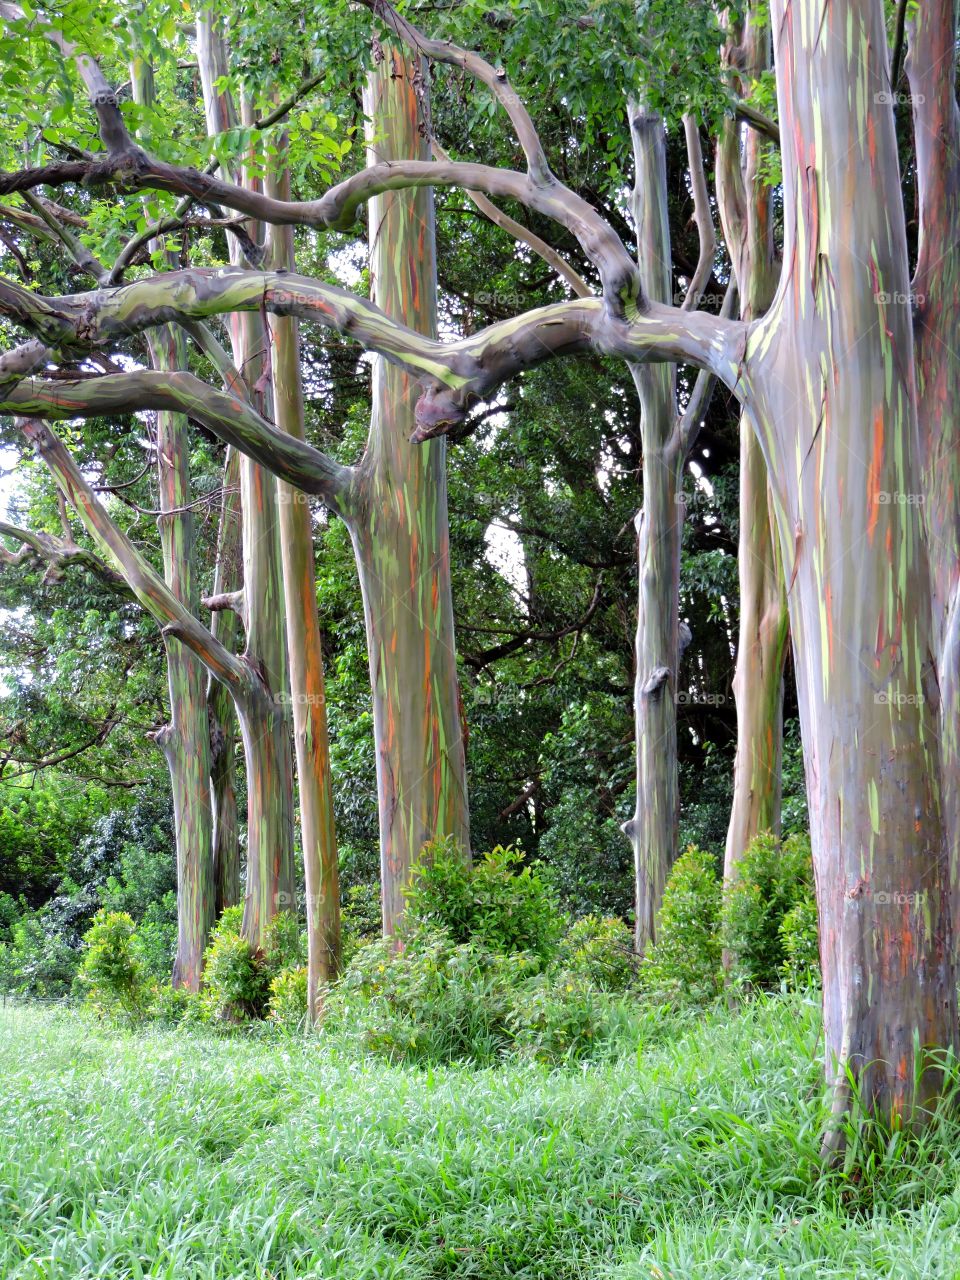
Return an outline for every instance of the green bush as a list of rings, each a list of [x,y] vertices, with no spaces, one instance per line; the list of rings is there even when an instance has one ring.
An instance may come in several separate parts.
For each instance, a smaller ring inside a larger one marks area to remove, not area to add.
[[[540,865],[525,866],[522,851],[499,846],[468,865],[453,840],[444,840],[425,847],[407,890],[405,917],[411,929],[426,923],[446,929],[457,944],[474,943],[503,954],[528,952],[545,962],[553,956],[565,922],[552,886]]]
[[[601,918],[594,915],[589,915],[573,923],[561,941],[558,950],[558,963],[572,975],[589,980],[597,989],[614,992],[623,992],[630,988],[636,980],[637,967],[633,935],[629,927],[618,917]]]
[[[593,984],[585,972],[574,973],[552,965],[545,970],[540,958],[529,952],[498,953],[479,942],[457,942],[447,930],[430,923],[407,930],[402,951],[390,940],[378,940],[360,947],[339,983],[330,990],[326,999],[324,1026],[329,1031],[358,1039],[364,1049],[395,1061],[428,1063],[466,1061],[485,1065],[514,1050],[547,1062],[588,1055],[604,1041],[613,1022],[613,997]]]
[[[177,944],[177,931],[175,894],[168,894],[172,902],[150,903],[136,929],[138,948],[145,971],[160,984],[168,983],[171,976]]]
[[[183,988],[173,988],[167,983],[152,988],[149,1010],[149,1015],[151,1019],[164,1025],[173,1026],[182,1024],[195,1025],[207,1021],[209,1014],[208,1004],[201,993],[189,991]]]
[[[236,1023],[263,1016],[267,997],[269,977],[262,962],[245,939],[230,926],[234,921],[222,918],[214,933],[205,955],[204,968],[205,997],[211,1011],[218,1019]]]
[[[722,988],[721,945],[719,931],[721,912],[721,883],[714,855],[691,844],[674,864],[667,882],[657,925],[656,943],[647,951],[639,967],[638,975],[643,990],[676,1003],[698,1003],[712,1000]]]
[[[241,935],[244,909],[242,904],[237,904],[224,909],[214,929]]]
[[[290,1030],[301,1030],[306,1026],[307,1016],[307,968],[303,965],[292,968],[283,969],[270,979],[267,1012],[271,1021]]]
[[[347,964],[360,945],[378,938],[382,932],[382,909],[379,883],[359,883],[350,887],[344,897],[341,910],[342,950],[343,963]]]
[[[491,1061],[508,1046],[510,1038],[507,1023],[511,1007],[510,988],[517,973],[535,968],[535,961],[524,955],[498,956],[478,943],[457,942],[446,929],[429,924],[407,930],[402,952],[392,940],[378,940],[360,947],[338,984],[331,990],[326,1003],[325,1025],[359,1037],[365,1049],[397,1061]]]
[[[587,1057],[605,1039],[609,1024],[609,998],[591,982],[586,974],[552,970],[547,973],[534,976],[514,990],[507,1022],[516,1049],[541,1061],[550,1062]]]
[[[9,941],[0,943],[0,991],[43,998],[59,998],[68,996],[76,978],[81,959],[81,952],[70,945],[63,936],[48,929],[46,912],[28,912],[8,925]]]
[[[286,969],[296,968],[307,963],[307,946],[306,933],[301,928],[297,915],[288,911],[281,911],[270,920],[264,932],[264,943],[262,963],[269,975],[274,975]]]
[[[802,904],[812,905],[814,900],[810,840],[804,835],[792,835],[781,841],[769,833],[761,833],[751,843],[738,864],[736,880],[724,892],[722,915],[722,943],[735,957],[731,973],[735,981],[765,987],[777,986],[788,959],[782,929],[785,919],[794,908]]]
[[[119,1010],[132,1019],[141,1020],[146,1015],[149,999],[146,974],[138,951],[135,924],[126,912],[109,912],[102,908],[95,915],[90,928],[84,936],[85,952],[80,971],[80,979],[90,1002],[102,1009]]]
[[[779,930],[785,960],[781,971],[789,986],[799,989],[816,981],[819,975],[818,918],[816,905],[812,898],[799,902],[788,911],[781,922]]]

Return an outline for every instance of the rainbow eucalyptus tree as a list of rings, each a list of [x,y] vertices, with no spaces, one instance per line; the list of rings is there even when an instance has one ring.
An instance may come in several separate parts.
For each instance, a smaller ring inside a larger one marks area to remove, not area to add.
[[[221,313],[262,311],[313,317],[420,377],[414,439],[430,440],[465,422],[472,407],[525,368],[586,350],[632,362],[693,363],[716,375],[739,398],[766,460],[788,594],[804,749],[821,938],[826,1065],[838,1114],[848,1108],[852,1080],[867,1111],[888,1121],[920,1123],[941,1082],[937,1052],[957,1047],[957,1016],[951,934],[948,841],[941,812],[941,747],[931,559],[922,508],[923,474],[906,228],[901,200],[888,49],[882,0],[772,0],[771,17],[782,145],[784,242],[780,278],[769,310],[752,323],[665,305],[647,296],[636,262],[608,220],[553,173],[532,121],[502,70],[444,40],[430,40],[379,0],[367,0],[395,36],[432,62],[451,65],[481,81],[508,114],[525,160],[524,172],[461,161],[400,160],[370,165],[311,201],[288,202],[152,157],[125,139],[115,102],[96,102],[106,157],[57,159],[0,177],[0,193],[79,181],[175,191],[268,223],[348,228],[362,205],[392,190],[453,185],[511,199],[553,219],[578,239],[600,282],[600,295],[543,307],[461,338],[439,342],[397,322],[372,302],[308,278],[262,270],[180,271],[85,295],[43,296],[9,281],[0,282],[0,312],[35,335],[0,358],[0,411],[54,419],[151,408],[178,408],[288,481],[337,505],[343,476],[329,458],[277,429],[246,404],[186,373],[134,371],[70,380],[48,376],[58,351],[108,344],[119,334]],[[910,58],[924,57],[917,39]]]
[[[446,442],[440,438],[419,446],[412,443],[419,386],[414,372],[378,357],[373,370],[370,426],[365,453],[356,467],[342,507],[355,550],[364,603],[376,743],[383,921],[385,932],[392,933],[402,913],[409,871],[426,842],[451,835],[466,853],[470,848],[464,737],[461,724],[452,603],[446,481]],[[369,201],[370,297],[387,317],[433,339],[436,334],[436,275],[433,191],[426,185],[417,190],[383,191]],[[382,168],[405,160],[429,164],[429,118],[425,66],[391,46],[379,50],[365,87],[364,108],[368,123],[368,164]]]
[[[207,705],[206,673],[199,657],[173,633],[165,636],[168,689],[171,713],[170,723],[155,734],[170,773],[176,845],[178,942],[173,971],[173,985],[199,991],[204,953],[215,918],[216,901],[211,794],[210,724]],[[166,584],[191,613],[197,614],[199,605],[195,520],[191,499],[189,428],[185,414],[162,411],[156,414],[156,449],[159,502],[159,526]],[[187,367],[187,335],[171,323],[151,330],[146,339],[153,369],[171,371]],[[156,98],[153,69],[143,56],[133,58],[130,71],[133,100],[139,105],[152,107]],[[164,255],[167,266],[178,266],[177,255],[165,250],[161,239],[151,240],[149,248]]]
[[[634,849],[636,892],[635,948],[642,952],[655,937],[655,926],[669,870],[678,852],[679,802],[676,707],[678,670],[681,653],[679,620],[681,539],[683,522],[683,476],[714,381],[709,373],[700,375],[683,414],[678,409],[675,364],[631,362],[630,368],[640,399],[642,456],[643,506],[637,518],[639,589],[634,700],[637,774],[635,815],[622,827]],[[667,175],[664,124],[659,116],[634,105],[629,112],[635,167],[633,210],[638,246],[638,276],[645,298],[667,304],[672,296],[672,260],[667,203]],[[684,310],[697,306],[705,279],[711,275],[716,242],[710,211],[697,126],[689,116],[685,121],[691,180],[701,244],[699,262],[684,299]]]
[[[725,850],[724,879],[734,878],[737,864],[752,839],[762,831],[780,832],[783,731],[783,679],[788,633],[785,586],[768,497],[767,470],[759,440],[743,414],[740,432],[739,510],[739,627],[734,685],[737,714],[737,736],[732,805]],[[763,171],[764,149],[771,145],[759,132],[726,119],[717,147],[717,202],[725,240],[739,288],[742,319],[751,323],[765,314],[778,283],[771,187]],[[769,65],[769,31],[751,5],[741,26],[732,32],[723,54],[743,96]]]
[[[321,634],[316,592],[314,542],[306,494],[278,480],[282,564],[286,602],[286,622],[305,883],[308,953],[308,1019],[315,1019],[320,985],[336,977],[340,960],[340,910],[339,877]],[[294,317],[275,317],[269,334],[275,419],[279,427],[302,441],[305,431],[298,323]],[[280,270],[294,267],[293,229],[271,227],[269,244],[272,264]],[[289,171],[281,165],[286,147],[281,143],[276,163],[267,180],[267,192],[281,199],[290,197]]]
[[[245,631],[245,660],[257,668],[272,696],[272,706],[263,705],[264,720],[250,746],[257,766],[246,777],[247,788],[258,792],[257,807],[263,827],[257,843],[265,858],[257,863],[247,856],[243,926],[244,936],[255,946],[262,946],[266,926],[279,910],[295,910],[293,758],[291,752],[289,680],[278,488],[273,478],[245,454],[239,461],[242,565],[242,585],[237,594],[215,599],[239,614]],[[248,95],[243,94],[238,111],[228,90],[229,52],[216,8],[206,7],[198,17],[197,55],[208,131],[210,136],[241,123],[251,126],[255,115]],[[255,313],[233,317],[230,332],[234,364],[246,382],[247,393],[262,413],[270,408],[270,374],[266,366],[268,342],[266,319]],[[257,192],[263,184],[248,166],[241,165],[238,179],[246,187]],[[261,234],[255,223],[248,232],[248,243],[256,246]],[[232,260],[243,261],[237,238],[232,241]]]
[[[914,128],[919,216],[918,256],[908,299],[889,302],[913,308],[922,483],[920,495],[896,491],[885,496],[892,502],[915,502],[922,496],[929,546],[933,616],[933,647],[939,686],[943,790],[942,806],[950,847],[954,946],[960,942],[960,702],[960,416],[960,363],[956,345],[958,292],[960,285],[960,122],[957,105],[956,56],[958,9],[954,0],[915,6],[909,25],[909,49],[905,64]],[[899,94],[902,43],[896,50],[891,79],[891,98]]]

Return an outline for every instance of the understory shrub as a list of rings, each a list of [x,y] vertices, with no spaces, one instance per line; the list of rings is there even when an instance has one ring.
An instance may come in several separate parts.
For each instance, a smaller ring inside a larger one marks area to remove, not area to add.
[[[138,951],[135,925],[128,913],[119,911],[108,911],[101,908],[94,917],[90,928],[84,936],[85,950],[79,977],[88,999],[94,1006],[109,1011],[120,1011],[130,1019],[141,1020],[146,1014],[150,998],[146,971]]]
[[[784,957],[782,973],[791,988],[802,988],[819,979],[818,919],[815,901],[812,896],[795,904],[784,916],[779,928]]]
[[[468,864],[454,841],[448,839],[425,846],[406,893],[405,926],[412,928],[428,923],[445,929],[457,944],[475,943],[501,953],[529,952],[545,962],[553,955],[565,923],[558,899],[544,868],[539,864],[525,865],[521,850],[499,846]]]
[[[347,890],[342,902],[341,914],[342,964],[347,965],[359,946],[380,936],[382,931],[382,909],[379,883],[360,883],[352,886]]]
[[[0,991],[49,999],[67,997],[77,976],[82,954],[60,934],[48,929],[46,911],[28,912],[7,925],[8,940],[0,943]]]
[[[183,988],[174,988],[167,982],[153,984],[148,1015],[152,1020],[170,1026],[183,1024],[197,1025],[208,1021],[210,1014],[209,1005],[201,993],[189,991]]]
[[[648,950],[639,967],[639,982],[644,991],[678,1004],[706,1002],[716,997],[722,986],[720,923],[721,917],[721,882],[716,857],[691,844],[679,857],[670,872],[658,918],[656,941]]]
[[[273,1022],[290,1030],[302,1030],[306,1024],[307,1016],[307,968],[303,964],[295,967],[282,969],[270,979],[267,1012],[268,1018]]]
[[[261,958],[235,928],[233,919],[226,919],[226,911],[214,931],[204,959],[204,981],[205,995],[211,1011],[218,1019],[236,1023],[263,1016],[268,993],[269,976]]]
[[[359,947],[339,983],[327,991],[323,1026],[329,1031],[358,1039],[364,1049],[397,1061],[490,1063],[508,1052],[519,1052],[548,1062],[588,1055],[607,1040],[614,1021],[616,998],[593,982],[585,966],[579,971],[564,969],[558,959],[545,965],[542,956],[528,951],[497,951],[479,940],[460,942],[445,927],[428,922],[405,926],[402,949],[392,940],[378,940]]]
[[[588,915],[572,924],[559,943],[556,960],[568,973],[587,980],[600,990],[612,992],[624,992],[634,984],[637,976],[637,958],[634,948],[633,931],[619,918]]]
[[[792,963],[809,968],[811,955],[816,963],[816,923],[810,842],[806,835],[791,835],[781,841],[769,833],[761,833],[749,845],[738,865],[736,879],[724,892],[721,931],[723,944],[733,955],[732,978],[737,982],[764,987],[776,986]],[[785,935],[784,926],[789,915],[791,919]],[[792,957],[788,956],[787,945],[791,947]]]

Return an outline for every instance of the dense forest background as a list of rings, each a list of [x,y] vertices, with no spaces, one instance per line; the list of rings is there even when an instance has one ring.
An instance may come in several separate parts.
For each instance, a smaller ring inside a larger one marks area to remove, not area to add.
[[[591,357],[530,370],[500,395],[479,426],[450,448],[448,473],[454,609],[475,850],[514,844],[549,867],[569,910],[633,917],[633,869],[630,845],[619,828],[634,810],[633,688],[635,672],[636,514],[643,504],[638,398],[624,365]],[[173,836],[168,774],[150,734],[166,719],[163,640],[139,606],[79,566],[54,571],[11,541],[0,565],[0,745],[0,932],[10,983],[50,993],[66,989],[83,932],[100,904],[125,910],[157,931],[158,966],[175,941]],[[722,860],[731,796],[736,719],[732,689],[737,631],[738,408],[721,387],[714,392],[685,478],[681,616],[689,631],[678,682],[681,846],[694,842]],[[590,28],[528,16],[516,23],[465,5],[460,19],[471,41],[508,64],[564,181],[587,195],[628,239],[629,142],[621,93],[602,78],[611,52]],[[378,874],[375,762],[361,600],[347,532],[340,520],[312,501],[343,901],[375,890]],[[440,332],[458,334],[564,296],[563,284],[545,262],[503,233],[459,190],[436,192]],[[136,545],[160,565],[152,415],[87,422],[70,436],[76,457]],[[345,463],[358,460],[370,410],[369,361],[348,341],[307,322],[302,328],[307,438]],[[364,125],[354,77],[337,73],[346,61],[331,50],[319,61],[320,82],[294,117],[291,146],[300,190],[348,165]],[[511,163],[511,147],[486,111],[452,78],[436,77],[433,106],[449,149]],[[191,459],[204,594],[211,592],[225,452],[213,437],[194,432]],[[698,245],[683,130],[667,131],[669,215],[678,299],[697,261]],[[27,528],[58,528],[55,490],[44,468],[21,450],[8,453],[3,493],[9,522]],[[298,270],[363,291],[367,251],[365,241],[318,231],[298,244]],[[0,268],[76,290],[80,274],[53,245],[32,247],[30,263],[9,236],[0,246]],[[805,810],[794,693],[787,669],[784,832],[804,830]],[[548,239],[585,278],[592,270],[572,236],[526,210],[528,228]],[[200,92],[196,70],[161,65],[187,120]],[[337,29],[336,39],[358,64],[369,54],[369,24],[356,14]],[[730,269],[720,249],[702,304],[718,310]],[[224,236],[207,234],[189,247],[195,261],[225,261]],[[252,60],[269,23],[244,31]],[[329,139],[320,166],[310,148],[319,127]],[[90,215],[108,218],[107,202],[91,196]],[[690,393],[692,372],[681,368],[681,402]]]

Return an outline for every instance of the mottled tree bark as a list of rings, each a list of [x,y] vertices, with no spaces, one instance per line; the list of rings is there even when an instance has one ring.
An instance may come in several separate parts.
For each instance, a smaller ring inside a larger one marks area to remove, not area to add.
[[[307,495],[279,480],[278,487],[282,560],[286,601],[286,621],[305,881],[308,950],[308,1018],[316,1018],[319,987],[337,975],[340,958],[340,914],[338,856],[335,830],[321,633],[317,603],[314,543]],[[301,439],[305,436],[298,322],[293,317],[277,317],[271,325],[271,362],[276,422],[280,428]],[[294,268],[293,230],[271,228],[272,264],[278,269]],[[268,193],[289,199],[289,172],[267,181]]]
[[[760,444],[745,414],[741,416],[740,432],[739,513],[739,627],[733,688],[737,711],[737,737],[732,804],[725,849],[724,878],[728,884],[735,876],[737,864],[752,839],[763,830],[779,834],[781,817],[783,726],[783,677],[788,635],[786,594],[778,548],[769,505],[767,471]],[[742,319],[752,321],[762,317],[772,301],[777,281],[770,188],[764,181],[761,168],[762,152],[770,144],[757,133],[731,121],[725,124],[717,155],[717,194],[719,211],[740,294]],[[729,47],[735,54],[736,73],[741,95],[769,64],[769,30],[749,10],[744,26],[733,33]]]
[[[374,362],[370,431],[344,513],[352,535],[364,599],[377,753],[383,916],[385,932],[392,933],[404,909],[403,888],[425,842],[451,835],[468,851],[469,837],[464,741],[460,722],[450,572],[444,440],[416,446],[409,440],[416,427],[415,407],[421,389],[411,373],[379,359]],[[371,298],[389,317],[433,338],[436,332],[436,278],[433,197],[429,189],[383,193],[369,207]],[[425,83],[415,83],[414,64],[391,49],[371,72],[365,93],[365,109],[375,141],[367,152],[370,164],[427,155],[422,129]]]
[[[244,660],[258,671],[266,697],[259,697],[248,710],[248,727],[242,728],[248,757],[254,761],[253,773],[247,772],[248,838],[243,925],[244,936],[256,947],[263,946],[265,929],[278,910],[296,910],[293,831],[293,774],[288,693],[289,685],[284,621],[285,611],[282,576],[276,479],[245,454],[240,460],[243,578],[243,613],[246,641]],[[223,127],[223,121],[251,122],[252,110],[245,101],[237,112],[219,81],[228,69],[221,25],[210,9],[198,17],[198,52],[208,131]],[[268,337],[260,314],[250,312],[232,317],[231,329],[234,363],[247,383],[252,401],[262,413],[267,408],[265,387],[261,379]],[[245,172],[240,175],[243,188],[257,193],[260,185]],[[251,847],[261,851],[261,860],[251,858]],[[252,824],[258,828],[255,841],[249,836]],[[255,227],[249,231],[254,242],[259,238]]]
[[[929,559],[920,508],[904,499],[921,491],[905,224],[901,202],[887,198],[899,179],[882,2],[867,0],[774,0],[772,7],[784,176],[784,269],[773,306],[750,332],[741,386],[767,454],[788,583],[820,923],[826,1053],[838,1112],[848,1108],[847,1070],[857,1079],[866,1110],[890,1121],[911,1121],[938,1090],[940,1075],[926,1051],[957,1047],[957,1014],[951,940],[946,839],[940,812],[940,758]]]
[[[170,723],[157,732],[155,740],[162,750],[170,773],[176,841],[178,942],[173,971],[173,985],[196,991],[200,988],[205,947],[215,918],[213,859],[213,821],[210,784],[211,758],[206,692],[206,674],[199,658],[174,635],[165,637],[167,675],[171,714]],[[195,548],[195,524],[191,503],[189,427],[184,414],[160,410],[156,416],[157,471],[160,514],[158,518],[166,583],[192,614],[197,612],[199,601]],[[163,372],[187,368],[185,335],[173,325],[161,325],[147,335],[152,367]],[[140,56],[131,63],[131,82],[135,101],[151,106],[155,98],[152,67]],[[162,250],[162,241],[155,240],[150,247]],[[168,263],[174,270],[179,264],[168,255]]]
[[[216,915],[240,902],[240,834],[235,756],[237,722],[234,706],[228,690],[218,681],[211,678],[208,683],[207,696],[211,738],[211,799],[213,815],[213,854]],[[225,459],[213,591],[220,596],[242,591],[241,555],[240,458],[235,449],[228,448]],[[238,618],[234,609],[215,611],[210,622],[211,633],[232,653],[237,649]]]
[[[950,855],[954,947],[960,942],[960,415],[960,360],[957,355],[957,317],[960,304],[960,122],[956,98],[956,38],[958,14],[956,0],[925,0],[910,22],[907,70],[915,132],[920,234],[918,257],[909,299],[913,307],[920,444],[923,472],[923,512],[929,538],[935,647],[940,695],[942,805]]]
[[[679,810],[676,709],[679,638],[680,549],[683,517],[682,474],[685,457],[677,429],[676,366],[665,363],[630,366],[641,406],[643,507],[637,518],[639,591],[635,659],[636,808],[633,818],[623,826],[634,849],[636,885],[635,945],[642,952],[655,938],[656,919],[669,870],[677,854]],[[664,128],[662,119],[636,108],[630,112],[636,173],[633,206],[642,284],[645,295],[655,302],[669,302],[672,282]]]

